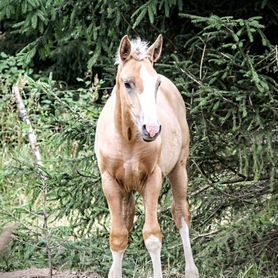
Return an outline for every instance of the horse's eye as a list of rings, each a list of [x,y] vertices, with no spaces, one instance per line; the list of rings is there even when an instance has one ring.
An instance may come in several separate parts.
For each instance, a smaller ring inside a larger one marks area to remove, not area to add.
[[[131,89],[132,87],[132,86],[131,82],[127,81],[125,81],[124,84],[126,89]]]

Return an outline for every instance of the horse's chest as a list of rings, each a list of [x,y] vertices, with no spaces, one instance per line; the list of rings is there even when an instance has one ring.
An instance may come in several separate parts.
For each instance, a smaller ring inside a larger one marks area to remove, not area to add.
[[[137,191],[142,192],[142,191],[150,173],[152,169],[149,168],[147,163],[144,163],[144,162],[137,159],[132,158],[124,161],[119,166],[116,170],[114,176],[115,174],[115,178],[120,186],[122,187],[124,191],[128,192],[133,191]]]

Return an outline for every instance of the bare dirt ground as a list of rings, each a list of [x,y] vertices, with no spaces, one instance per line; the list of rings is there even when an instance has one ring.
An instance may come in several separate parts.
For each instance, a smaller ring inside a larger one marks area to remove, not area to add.
[[[49,270],[46,268],[37,268],[33,267],[28,269],[23,270],[19,270],[11,272],[0,272],[0,278],[48,278],[49,276]],[[87,272],[67,271],[59,271],[53,270],[53,278],[102,278],[101,276],[96,273],[92,272]]]

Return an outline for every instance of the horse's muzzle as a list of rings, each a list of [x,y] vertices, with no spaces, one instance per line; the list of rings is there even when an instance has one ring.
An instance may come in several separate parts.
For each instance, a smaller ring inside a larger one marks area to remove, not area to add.
[[[142,137],[145,142],[151,142],[155,140],[159,135],[161,131],[161,125],[158,125],[156,129],[152,130],[154,129],[147,128],[146,124],[145,126],[144,124],[142,127]]]

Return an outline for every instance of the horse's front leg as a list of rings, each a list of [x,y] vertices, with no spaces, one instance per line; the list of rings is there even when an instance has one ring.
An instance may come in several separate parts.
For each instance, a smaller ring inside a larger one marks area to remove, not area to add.
[[[107,200],[109,207],[111,219],[110,245],[111,253],[112,251],[113,262],[109,272],[108,278],[122,278],[122,264],[124,253],[128,243],[128,232],[123,216],[122,207],[123,195],[120,189],[119,185],[114,178],[110,176],[106,171],[102,176],[102,183],[103,191]]]
[[[148,180],[145,186],[143,194],[144,201],[145,217],[145,223],[143,229],[143,234],[145,245],[151,257],[153,268],[153,278],[162,278],[161,257],[162,235],[160,229],[159,222],[158,224],[157,214],[158,200],[161,188],[162,182],[162,175],[161,170],[157,167]]]

